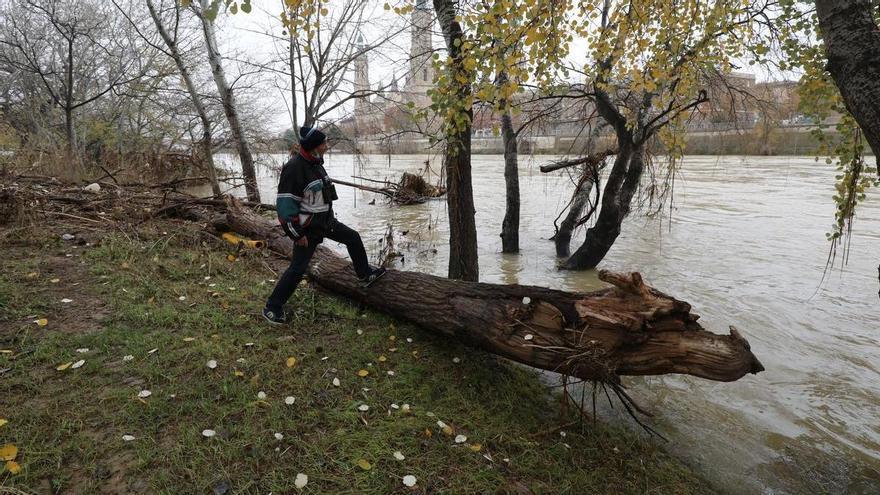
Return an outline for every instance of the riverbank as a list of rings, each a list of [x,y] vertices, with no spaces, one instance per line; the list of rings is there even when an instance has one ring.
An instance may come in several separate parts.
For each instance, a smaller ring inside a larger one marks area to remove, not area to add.
[[[435,337],[306,286],[299,292],[293,324],[279,329],[265,325],[258,316],[259,305],[285,262],[251,250],[229,261],[229,248],[190,222],[152,217],[156,209],[113,198],[115,191],[91,200],[61,184],[47,195],[89,199],[89,209],[67,201],[68,208],[46,215],[49,206],[31,198],[25,208],[7,211],[0,229],[0,384],[4,400],[0,444],[16,444],[19,473],[0,472],[0,485],[40,493],[295,493],[709,493],[710,486],[652,442],[612,424],[583,422],[528,370]],[[306,486],[296,489],[297,474],[309,476]],[[404,476],[416,477],[412,490],[403,484]]]
[[[813,127],[779,127],[765,132],[760,129],[734,129],[723,131],[692,131],[686,136],[684,155],[738,156],[777,156],[814,155],[821,144],[812,133]],[[586,149],[601,151],[616,148],[616,143],[611,136],[537,136],[523,135],[518,138],[519,153],[523,155],[576,155]],[[343,153],[359,152],[365,154],[390,155],[407,155],[432,153],[434,149],[428,138],[413,138],[406,135],[386,139],[366,139],[353,142],[341,142],[334,148]],[[471,152],[475,155],[503,155],[505,147],[501,136],[477,135],[472,137]],[[838,139],[837,131],[828,128],[826,132],[831,140]],[[656,150],[661,155],[663,150]]]

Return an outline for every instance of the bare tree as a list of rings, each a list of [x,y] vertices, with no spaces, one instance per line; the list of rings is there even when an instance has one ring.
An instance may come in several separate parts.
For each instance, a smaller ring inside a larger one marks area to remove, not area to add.
[[[209,11],[211,6],[209,0],[200,0],[200,8],[193,8],[201,22],[206,44],[209,62],[214,80],[223,105],[224,112],[228,121],[231,133],[237,147],[241,163],[247,196],[250,201],[260,202],[260,196],[257,184],[253,157],[241,124],[234,94],[234,88],[228,83],[217,44],[214,21]]]
[[[7,49],[0,51],[1,62],[8,67],[34,75],[53,104],[62,109],[64,116],[64,134],[66,138],[68,156],[73,159],[76,155],[75,112],[96,101],[118,88],[142,77],[151,61],[149,57],[136,56],[136,49],[115,16],[111,15],[106,3],[93,1],[69,2],[43,2],[32,0],[13,0],[3,9],[3,34],[0,41]]]
[[[156,28],[167,48],[163,53],[173,59],[184,83],[192,103],[198,115],[202,129],[202,135],[199,143],[202,150],[202,155],[214,196],[220,196],[221,192],[213,159],[212,138],[212,126],[201,96],[196,89],[189,69],[178,47],[178,29],[180,22],[180,11],[181,7],[178,1],[174,1],[171,9],[173,16],[170,32],[166,27],[162,19],[161,13],[157,10],[152,0],[145,0],[149,11]]]

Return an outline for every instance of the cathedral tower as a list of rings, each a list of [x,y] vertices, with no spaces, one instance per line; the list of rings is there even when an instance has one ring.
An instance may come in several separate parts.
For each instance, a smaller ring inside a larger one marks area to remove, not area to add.
[[[433,11],[429,6],[426,0],[418,0],[411,16],[412,29],[411,34],[410,65],[405,90],[413,96],[422,95],[433,86],[434,71],[432,61],[433,48],[432,38]]]
[[[366,117],[369,112],[369,100],[367,94],[370,90],[368,60],[367,53],[364,52],[365,46],[363,36],[358,34],[356,50],[361,53],[354,59],[354,70],[355,74],[353,86],[353,91],[365,95],[355,99],[354,110],[354,118],[359,119]]]

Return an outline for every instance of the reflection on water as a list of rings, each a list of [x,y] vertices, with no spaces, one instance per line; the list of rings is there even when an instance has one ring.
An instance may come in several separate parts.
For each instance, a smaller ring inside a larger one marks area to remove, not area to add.
[[[676,185],[676,201],[671,222],[632,215],[602,266],[609,269],[641,271],[652,285],[692,303],[706,328],[722,333],[732,324],[745,334],[768,371],[727,385],[681,376],[627,379],[637,399],[657,414],[651,423],[671,441],[668,447],[730,493],[880,493],[880,301],[878,297],[877,264],[880,260],[880,202],[872,196],[859,211],[849,265],[832,273],[817,292],[829,248],[824,237],[833,217],[833,169],[806,157],[688,157]],[[521,170],[522,211],[519,255],[501,255],[500,227],[504,212],[503,158],[499,156],[476,156],[473,163],[481,281],[542,285],[565,290],[590,290],[601,285],[594,272],[565,272],[554,269],[553,222],[570,195],[572,185],[566,177],[541,175],[536,167],[548,157],[522,160]],[[374,255],[389,222],[395,227],[398,247],[406,248],[405,269],[444,275],[447,265],[445,201],[393,208],[371,194],[340,187],[337,217],[360,231]],[[411,156],[371,157],[357,163],[351,156],[337,155],[327,158],[330,175],[348,179],[353,174],[396,180],[401,171],[423,169],[426,158],[439,171],[439,157]],[[272,201],[277,172],[264,171],[260,181],[264,200]],[[271,157],[279,165],[282,155]]]

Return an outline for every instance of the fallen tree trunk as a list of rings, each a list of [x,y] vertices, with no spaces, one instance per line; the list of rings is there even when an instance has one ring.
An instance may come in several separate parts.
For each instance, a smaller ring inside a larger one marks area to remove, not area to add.
[[[384,278],[367,290],[361,288],[348,260],[319,245],[309,268],[309,276],[314,283],[330,291],[361,301],[369,306],[498,355],[535,367],[586,379],[617,383],[620,375],[651,375],[682,373],[719,381],[734,381],[749,373],[757,373],[765,369],[750,350],[748,342],[731,326],[731,335],[716,335],[701,328],[688,303],[674,299],[644,284],[638,273],[622,274],[600,271],[600,278],[614,287],[587,293],[573,293],[532,286],[503,285],[457,281],[420,273],[390,270]],[[293,245],[270,220],[243,209],[229,208],[226,219],[228,227],[240,234],[256,239],[265,239],[270,249],[290,257]]]

